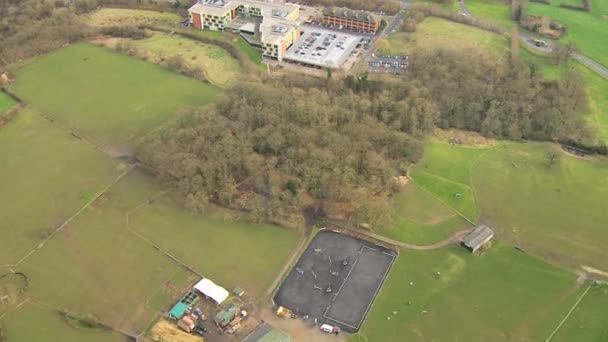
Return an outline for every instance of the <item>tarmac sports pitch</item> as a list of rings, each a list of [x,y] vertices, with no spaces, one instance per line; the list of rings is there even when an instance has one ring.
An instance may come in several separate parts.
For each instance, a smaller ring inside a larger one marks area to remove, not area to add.
[[[274,298],[274,304],[288,308],[301,317],[308,315],[311,320],[317,319],[317,323],[326,323],[339,326],[343,330],[353,333],[359,330],[396,257],[393,251],[360,239],[328,230],[323,230],[317,234],[281,286]]]

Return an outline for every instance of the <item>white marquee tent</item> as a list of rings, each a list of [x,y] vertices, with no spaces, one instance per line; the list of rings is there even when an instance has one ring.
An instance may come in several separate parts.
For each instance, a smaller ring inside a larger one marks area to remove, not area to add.
[[[194,289],[200,292],[206,296],[214,300],[218,305],[228,298],[229,294],[227,290],[222,287],[217,285],[210,280],[205,278],[201,279],[194,287]]]

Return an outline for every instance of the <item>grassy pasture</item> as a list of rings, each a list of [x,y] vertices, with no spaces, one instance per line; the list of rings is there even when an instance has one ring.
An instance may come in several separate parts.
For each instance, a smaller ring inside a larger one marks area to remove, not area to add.
[[[388,40],[390,47],[387,51],[380,51],[380,53],[396,54],[411,53],[417,49],[430,49],[443,48],[463,50],[470,50],[482,56],[502,57],[507,53],[508,41],[506,37],[486,31],[470,26],[435,17],[428,17],[417,26],[417,31],[413,35],[401,32],[399,32],[389,35]]]
[[[2,233],[0,240],[0,265],[16,263],[56,228],[85,204],[93,196],[110,184],[120,173],[121,166],[110,158],[45,120],[30,109],[25,108],[14,119],[0,129],[0,153],[2,160],[0,171],[2,186],[0,193],[0,206],[2,212],[0,226]]]
[[[604,341],[608,340],[608,326],[605,319],[608,315],[608,285],[594,285],[586,295],[554,337],[553,341],[559,342],[560,341],[566,342],[571,341]]]
[[[531,15],[544,15],[549,16],[568,27],[566,34],[560,41],[560,43],[573,42],[582,53],[602,64],[608,67],[608,44],[598,44],[598,42],[603,42],[608,41],[608,20],[606,19],[608,14],[608,2],[601,0],[592,0],[592,13],[562,8],[558,5],[566,0],[553,0],[550,5],[531,2],[528,3],[528,13]],[[512,27],[514,24],[510,19],[511,11],[509,3],[505,2],[489,0],[465,0],[466,6],[474,16],[490,19],[508,28]],[[575,0],[568,0],[567,3],[574,3]],[[577,4],[583,2],[576,0]]]
[[[9,96],[3,92],[0,91],[0,114],[4,113],[10,109],[16,104],[14,100]]]
[[[411,175],[417,185],[427,190],[443,202],[459,212],[473,222],[477,221],[479,214],[475,197],[471,185],[471,169],[476,161],[489,149],[485,148],[475,148],[450,144],[439,141],[430,141],[426,146],[425,154],[423,158],[414,168]]]
[[[547,162],[547,153],[558,148],[552,145],[539,143],[513,144],[506,143],[490,151],[477,162],[473,170],[474,188],[481,207],[482,220],[497,230],[502,239],[507,239],[533,253],[572,266],[587,265],[604,271],[608,270],[608,251],[605,247],[608,238],[606,202],[608,198],[608,160],[585,160],[560,153],[561,157],[557,165],[549,168]]]
[[[480,257],[473,256],[462,247],[454,245],[431,251],[405,251],[401,253],[376,300],[360,333],[351,337],[353,341],[537,341],[545,339],[576,300],[582,291],[573,275],[508,246],[495,242],[491,250]]]
[[[297,244],[299,237],[295,232],[270,225],[261,225],[246,223],[234,218],[226,219],[226,215],[234,216],[234,213],[212,208],[203,215],[185,211],[176,199],[166,195],[132,213],[130,217],[130,224],[132,228],[154,243],[188,264],[202,274],[222,286],[229,289],[239,286],[248,292],[257,296],[262,295],[274,278]]]
[[[124,342],[128,341],[126,336],[99,328],[88,328],[77,322],[69,321],[57,312],[46,307],[32,303],[28,303],[3,318],[0,323],[5,328],[5,340],[9,342],[41,342],[55,340],[59,340],[63,342],[79,342],[83,341],[92,342]]]
[[[177,264],[126,230],[126,213],[133,208],[150,198],[160,190],[139,171],[134,170],[113,186],[106,194],[78,216],[64,229],[22,264],[19,269],[30,277],[29,296],[57,307],[65,308],[81,315],[91,314],[105,323],[136,335],[144,329],[154,316],[157,311],[146,308],[145,304],[177,270]]]
[[[378,233],[393,239],[413,244],[426,245],[435,243],[448,237],[456,231],[470,226],[465,220],[460,217],[451,209],[440,202],[431,195],[414,184],[410,183],[403,192],[396,195],[394,199],[393,214],[393,221],[391,226],[381,230]]]
[[[488,19],[494,22],[510,29],[514,24],[511,20],[511,9],[508,2],[503,2],[500,0],[465,0],[466,7],[473,16]]]
[[[150,308],[162,312],[168,311],[183,295],[185,289],[195,281],[200,280],[198,276],[182,267],[179,267],[171,277],[171,278],[162,285],[152,297],[150,297],[146,305]]]
[[[563,43],[570,42],[575,43],[577,48],[584,54],[602,64],[608,67],[608,44],[602,44],[597,42],[608,42],[608,20],[603,16],[608,15],[608,3],[604,0],[592,0],[592,13],[577,11],[559,7],[559,1],[555,1],[549,6],[531,2],[528,6],[528,12],[532,15],[547,15],[562,23],[567,25],[566,35],[559,41]]]
[[[214,45],[202,43],[178,36],[171,36],[162,33],[158,33],[149,38],[134,41],[134,46],[138,49],[151,53],[156,56],[166,58],[171,56],[180,55],[184,60],[188,66],[201,68],[204,74],[212,84],[220,86],[226,86],[232,84],[239,76],[243,71],[237,60],[231,56],[228,52],[220,47]]]
[[[37,58],[15,68],[16,81],[10,88],[33,107],[109,150],[116,149],[118,154],[133,147],[134,140],[176,116],[176,112],[182,107],[201,105],[210,102],[218,92],[217,88],[190,78],[173,73],[156,65],[118,54],[106,49],[83,43],[78,43]]]
[[[84,17],[84,22],[90,25],[102,27],[113,26],[133,26],[145,24],[150,25],[155,25],[167,27],[178,27],[182,18],[178,15],[174,13],[132,9],[107,8],[103,8],[89,14]]]

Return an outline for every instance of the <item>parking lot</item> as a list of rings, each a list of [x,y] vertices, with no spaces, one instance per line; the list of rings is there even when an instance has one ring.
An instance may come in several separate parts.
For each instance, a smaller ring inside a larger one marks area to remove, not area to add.
[[[386,277],[396,256],[393,251],[354,237],[327,230],[323,230],[317,234],[296,265],[288,275],[274,298],[275,304],[286,307],[299,316],[319,323],[325,323],[337,326],[346,331],[353,333],[358,331]]]
[[[287,51],[284,57],[285,60],[319,67],[324,67],[337,68],[341,67],[361,41],[361,37],[350,34],[326,30],[321,28],[309,26],[302,26],[303,34]]]
[[[406,71],[409,66],[409,55],[382,55],[380,56],[373,56],[369,59],[368,64],[370,71],[376,73],[389,73],[395,75],[402,75]]]

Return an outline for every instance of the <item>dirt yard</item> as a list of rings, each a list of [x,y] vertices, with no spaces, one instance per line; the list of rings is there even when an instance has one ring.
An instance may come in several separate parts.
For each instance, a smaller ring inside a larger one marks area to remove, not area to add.
[[[149,333],[149,337],[154,340],[158,341],[175,342],[199,342],[202,340],[201,337],[189,334],[185,332],[178,328],[175,324],[164,319],[160,319],[151,329]]]

